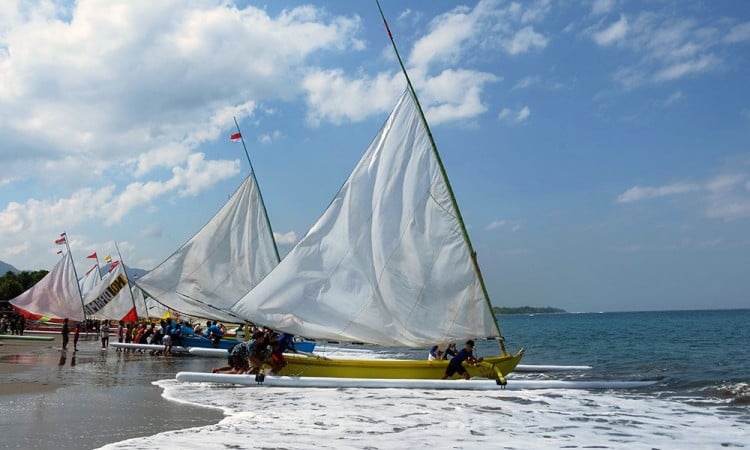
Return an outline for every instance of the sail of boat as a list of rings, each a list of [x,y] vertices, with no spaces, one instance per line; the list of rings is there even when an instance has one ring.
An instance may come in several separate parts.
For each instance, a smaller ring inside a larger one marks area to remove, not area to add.
[[[103,320],[123,320],[127,322],[132,322],[137,321],[138,317],[135,306],[129,290],[129,281],[126,275],[124,265],[119,261],[109,270],[109,276],[105,278],[85,294],[83,300],[84,305],[83,310],[87,318]]]
[[[102,276],[100,275],[98,263],[95,263],[84,275],[79,281],[81,295],[85,296],[85,295],[99,283],[102,281]]]
[[[254,174],[251,172],[221,210],[195,235],[158,266],[137,280],[136,285],[163,306],[182,315],[236,323],[243,321],[230,311],[230,307],[241,297],[256,286],[278,263],[278,254]]]
[[[436,343],[500,335],[475,269],[471,253],[465,242],[451,196],[411,91],[407,90],[401,97],[387,121],[324,214],[276,268],[254,289],[237,302],[232,310],[245,319],[309,338],[362,342],[390,346],[428,347]]]
[[[73,265],[73,260],[69,252],[65,252],[61,259],[46,276],[25,292],[10,301],[12,306],[27,317],[36,320],[44,318],[60,323],[64,317],[74,321],[80,321],[84,319],[78,282]]]

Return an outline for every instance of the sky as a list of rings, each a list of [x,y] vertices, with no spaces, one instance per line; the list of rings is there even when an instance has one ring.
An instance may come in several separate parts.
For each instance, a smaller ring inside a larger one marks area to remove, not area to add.
[[[426,114],[473,243],[494,305],[502,306],[552,306],[578,312],[750,307],[750,3],[733,1],[453,1],[380,0],[397,45]],[[149,270],[171,254],[217,212],[251,170],[240,144],[229,142],[238,119],[282,255],[289,251],[319,217],[366,149],[406,86],[374,1],[91,1],[6,1],[0,2],[0,259],[22,270],[50,269],[59,258],[54,240],[65,231],[80,272],[89,267],[88,253],[116,254],[115,241],[127,265]]]

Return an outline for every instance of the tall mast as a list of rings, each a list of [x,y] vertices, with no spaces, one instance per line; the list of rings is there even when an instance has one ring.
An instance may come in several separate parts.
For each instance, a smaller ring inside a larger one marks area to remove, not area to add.
[[[492,306],[487,289],[478,264],[476,252],[473,247],[460,211],[452,188],[429,126],[420,103],[397,48],[393,37],[380,4],[379,0],[375,0],[393,48],[398,60],[399,64],[406,79],[409,90],[414,100],[427,133],[432,149],[450,196],[453,207],[460,225],[462,234],[470,252],[471,258],[482,289],[487,306],[492,313]],[[493,312],[492,314],[493,320],[499,336],[501,336],[499,325]],[[501,348],[505,354],[504,345],[500,339]]]
[[[256,188],[258,189],[258,193],[261,205],[262,206],[266,222],[270,232],[276,257],[278,263],[281,260],[278,249],[273,232],[270,221],[260,188],[255,175],[254,169],[245,143],[244,138],[239,127],[236,117],[233,116],[237,131],[239,135],[241,141],[250,167],[250,171],[255,181]]]
[[[132,290],[132,286],[130,282],[130,278],[129,278],[125,264],[120,252],[116,241],[114,241],[119,260],[123,267],[123,271],[125,275],[128,282],[127,283],[128,288],[131,296],[131,300],[137,317],[137,308],[135,302],[134,296]]]
[[[74,275],[76,280],[76,285],[81,303],[84,322],[87,320],[86,315],[84,302],[80,286],[78,279],[77,271],[75,267],[74,260],[70,249],[68,237],[66,232],[61,233],[61,237],[64,237],[64,240],[67,250],[68,257],[70,257],[72,266],[74,271]]]

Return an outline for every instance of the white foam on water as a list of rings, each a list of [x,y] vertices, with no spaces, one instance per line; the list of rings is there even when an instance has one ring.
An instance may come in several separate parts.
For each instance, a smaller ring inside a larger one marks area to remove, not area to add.
[[[227,416],[218,424],[162,433],[154,436],[127,440],[102,447],[108,449],[157,448],[164,447],[202,450],[217,448],[319,448],[330,449],[353,448],[542,448],[709,448],[750,446],[750,430],[737,414],[717,408],[694,406],[677,401],[660,399],[645,392],[559,390],[529,391],[439,391],[419,389],[338,389],[251,387],[224,386],[205,383],[181,383],[175,380],[163,380],[154,383],[164,388],[164,397],[171,400],[222,409]]]

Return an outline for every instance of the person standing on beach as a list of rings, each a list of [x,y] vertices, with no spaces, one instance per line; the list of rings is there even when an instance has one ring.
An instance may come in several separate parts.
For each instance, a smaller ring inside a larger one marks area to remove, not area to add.
[[[102,321],[100,325],[100,329],[99,334],[101,339],[102,345],[102,349],[107,349],[108,345],[110,329],[109,331],[109,323],[106,321]]]
[[[63,325],[61,332],[62,336],[62,349],[65,350],[67,349],[67,345],[69,340],[69,329],[68,324],[69,320],[68,318],[64,318]]]
[[[79,340],[80,332],[80,323],[76,323],[74,330],[74,352],[77,352],[77,344]]]

